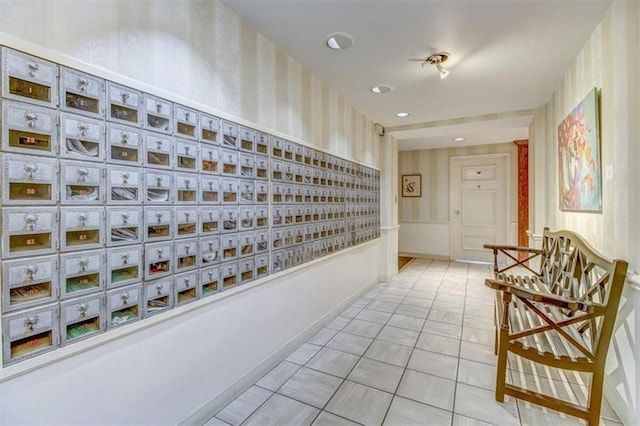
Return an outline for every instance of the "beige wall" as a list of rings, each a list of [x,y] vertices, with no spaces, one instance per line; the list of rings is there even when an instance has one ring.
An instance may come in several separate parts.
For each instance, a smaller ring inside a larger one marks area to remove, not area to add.
[[[578,231],[607,256],[623,258],[630,262],[630,278],[624,293],[613,343],[608,358],[606,387],[609,400],[622,420],[629,424],[640,424],[640,370],[638,362],[640,358],[640,280],[637,273],[640,268],[640,138],[640,85],[640,50],[638,46],[640,22],[639,0],[614,1],[611,8],[596,28],[548,103],[537,112],[531,130],[531,158],[535,166],[532,176],[532,199],[536,200],[532,211],[533,227],[540,233],[545,225],[555,228],[568,228]],[[603,176],[608,167],[613,168],[613,180],[603,180],[603,213],[561,212],[558,207],[557,126],[566,116],[595,86],[601,90],[601,155]]]
[[[402,174],[422,174],[422,198],[399,198],[399,208],[398,219],[399,223],[411,221],[449,222],[450,198],[450,157],[500,153],[511,153],[511,179],[513,183],[511,197],[513,204],[511,222],[517,221],[517,146],[512,143],[503,143],[486,145],[452,148],[406,151],[398,152],[398,179],[400,183]]]
[[[203,0],[124,1],[108,0],[98,1],[0,0],[0,31],[50,49],[81,61],[148,84],[248,121],[342,156],[376,167],[379,161],[378,139],[373,130],[373,123],[351,106],[340,96],[302,68],[298,63],[250,27],[219,1]]]

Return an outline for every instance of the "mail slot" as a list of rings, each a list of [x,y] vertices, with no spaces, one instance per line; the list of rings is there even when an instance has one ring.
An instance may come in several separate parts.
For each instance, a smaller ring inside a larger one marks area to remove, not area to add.
[[[197,204],[199,192],[198,190],[199,176],[194,173],[182,173],[176,172],[174,176],[175,180],[176,193],[175,197],[176,199],[176,203],[185,204]]]
[[[238,234],[239,250],[239,258],[245,257],[252,256],[255,254],[255,236],[254,232],[243,232]]]
[[[85,250],[102,247],[104,246],[104,232],[105,212],[103,207],[82,207],[64,207],[60,209],[61,221],[61,232],[60,251],[66,251]]]
[[[271,139],[271,154],[272,158],[283,158],[284,154],[284,140],[272,136]]]
[[[225,179],[221,181],[222,200],[222,204],[238,204],[238,181],[235,179]]]
[[[256,208],[252,206],[250,207],[239,207],[239,222],[238,231],[247,231],[255,229],[255,222]]]
[[[98,294],[76,299],[61,302],[61,312],[60,327],[61,345],[65,346],[104,332],[106,329],[104,302],[105,296],[102,294]]]
[[[220,290],[221,286],[220,279],[220,265],[216,265],[205,268],[199,270],[199,274],[200,278],[199,281],[201,298],[202,297],[208,296],[216,293]]]
[[[219,204],[222,198],[220,191],[221,181],[216,177],[209,177],[200,175],[200,187],[201,195],[200,202],[203,204]]]
[[[8,48],[2,47],[2,97],[9,99],[21,100],[43,106],[55,108],[58,100],[57,76],[58,72],[56,64]]]
[[[171,134],[173,127],[173,108],[171,102],[148,94],[144,94],[144,127],[154,131]]]
[[[60,292],[62,298],[81,296],[103,290],[105,285],[105,251],[101,249],[75,253],[60,254]]]
[[[176,273],[199,268],[199,244],[197,239],[186,239],[184,240],[176,240],[174,249],[175,259],[174,265]]]
[[[295,248],[294,246],[292,250],[293,254],[293,265],[291,266],[297,266],[303,263],[304,263],[303,256],[304,258],[304,248],[301,246],[296,246]]]
[[[94,161],[103,162],[105,154],[105,125],[103,121],[83,116],[65,113],[60,113],[60,123],[61,153],[66,158],[75,159],[85,161]]]
[[[200,144],[200,153],[201,165],[200,169],[201,173],[219,175],[221,170],[221,156],[220,149],[217,147],[204,144]]]
[[[294,153],[294,143],[290,141],[285,140],[283,143],[283,155],[284,159],[289,161],[293,161]]]
[[[271,223],[273,227],[278,227],[283,225],[284,217],[284,215],[283,206],[280,206],[275,205],[271,206],[271,219],[272,223]]]
[[[272,181],[282,181],[284,178],[284,164],[282,161],[278,160],[272,160],[271,165],[271,175]]]
[[[220,239],[221,245],[221,253],[222,251],[221,261],[224,262],[237,259],[239,256],[239,242],[237,234],[222,235]]]
[[[144,139],[144,166],[147,167],[163,169],[172,169],[173,165],[173,141],[170,136],[152,132],[146,131],[143,133]]]
[[[274,182],[271,185],[271,199],[272,203],[277,204],[285,203],[284,202],[284,185],[280,183]]]
[[[304,166],[303,183],[306,185],[312,185],[313,183],[314,168],[311,166]]]
[[[174,270],[174,243],[169,241],[170,242],[162,242],[146,244],[144,248],[145,258],[145,280],[155,279],[171,275]]]
[[[226,121],[222,121],[222,146],[227,148],[236,149],[238,148],[238,126],[234,123]]]
[[[174,104],[175,118],[175,134],[178,136],[185,137],[191,139],[198,139],[200,132],[198,126],[198,111],[195,110],[182,105]]]
[[[251,152],[251,153],[255,152],[255,132],[251,129],[241,126],[240,126],[238,131],[239,135],[240,142],[238,147],[240,151]]]
[[[269,273],[269,256],[266,254],[258,256],[254,257],[255,271],[255,278],[258,279],[267,276]]]
[[[5,259],[17,257],[50,254],[55,252],[58,239],[58,232],[57,209],[49,207],[31,207],[27,208],[2,208],[3,225],[2,240],[3,240],[2,253]]]
[[[145,282],[143,287],[144,295],[144,317],[149,317],[155,314],[171,309],[174,305],[173,278],[171,277],[166,277],[161,279]]]
[[[255,247],[255,251],[257,254],[264,253],[268,253],[269,249],[269,231],[265,230],[257,231],[254,234]]]
[[[269,135],[261,132],[256,132],[255,137],[255,152],[266,156],[269,155],[270,137]]]
[[[239,180],[238,184],[239,200],[240,204],[255,204],[255,184],[253,180]]]
[[[221,264],[220,268],[222,279],[222,287],[224,291],[235,286],[239,283],[238,274],[238,263],[234,261],[235,262],[226,262]]]
[[[200,263],[200,267],[205,267],[221,263],[220,262],[221,252],[220,236],[208,236],[206,237],[202,237],[199,239],[200,249],[200,255],[201,259]]]
[[[300,225],[304,223],[304,206],[300,205],[296,205],[293,209],[293,215],[294,213],[293,222],[295,224]]]
[[[122,164],[132,166],[140,166],[142,163],[142,134],[140,130],[135,129],[128,127],[112,124],[107,124],[107,139],[108,143],[106,159],[107,157],[107,163]]]
[[[61,176],[61,204],[66,205],[81,204],[85,205],[100,204],[104,201],[104,166],[99,164],[60,160]]]
[[[59,346],[59,334],[58,307],[56,303],[6,315],[2,317],[3,337],[3,355],[4,365],[9,365],[41,354],[53,350]]]
[[[292,247],[295,243],[295,232],[293,227],[285,227],[281,229],[284,236],[284,247]]]
[[[294,160],[296,163],[300,164],[304,164],[304,147],[298,144],[293,144]]]
[[[256,229],[266,228],[269,226],[268,207],[266,206],[256,206],[255,211],[255,225]]]
[[[304,147],[303,149],[304,157],[304,164],[310,166],[312,165],[313,155],[314,150],[313,149],[308,147]]]
[[[239,219],[239,211],[237,207],[226,207],[222,209],[222,226],[221,233],[229,233],[238,231],[239,227],[238,221]]]
[[[220,118],[201,112],[200,113],[200,121],[201,135],[200,140],[203,142],[218,145],[220,144],[218,137],[220,129]]]
[[[3,195],[2,199],[4,205],[52,205],[57,202],[57,163],[55,159],[22,155],[6,154],[2,157],[3,171]]]
[[[259,156],[261,155],[255,155],[255,179],[266,180],[269,178],[269,161],[267,157]]]
[[[296,164],[293,166],[294,170],[294,182],[297,184],[304,184],[305,166],[300,164]]]
[[[285,267],[284,260],[284,252],[283,250],[279,250],[277,251],[273,251],[271,254],[271,269],[270,273],[273,274],[283,271]]]
[[[69,68],[60,66],[60,108],[67,111],[96,117],[100,118],[104,117],[105,95],[105,81],[97,77]]]
[[[282,163],[283,171],[283,181],[290,183],[294,183],[294,164],[290,162],[284,162]]]
[[[140,281],[142,278],[142,248],[139,244],[132,246],[126,246],[107,249],[107,286],[108,288],[130,284]]]
[[[107,246],[114,246],[138,243],[142,240],[141,230],[143,225],[142,212],[141,210],[119,208],[117,207],[107,207],[106,211],[107,219]]]
[[[230,150],[221,150],[221,157],[222,165],[221,174],[225,176],[238,176],[238,162],[239,160],[238,153]]]
[[[143,310],[142,303],[142,283],[130,286],[107,291],[106,296],[107,324],[107,330],[133,322],[141,318]]]
[[[148,169],[144,171],[145,181],[145,204],[170,204],[173,199],[173,195],[172,191],[173,187],[173,172]]]
[[[35,155],[56,156],[58,138],[56,125],[57,119],[57,111],[26,103],[9,101],[5,100],[2,104],[2,147],[4,151]]]
[[[294,203],[295,197],[295,185],[289,184],[284,184],[283,187],[283,202],[289,204]]]
[[[255,156],[252,154],[244,153],[240,153],[239,156],[240,173],[240,177],[245,178],[256,178],[256,171]]]
[[[269,201],[269,186],[268,182],[264,181],[255,181],[255,200],[256,204],[267,204]]]
[[[283,229],[275,229],[271,231],[271,235],[272,247],[275,250],[284,248],[284,234],[285,236]]]
[[[138,205],[142,203],[142,189],[143,177],[142,170],[136,168],[124,167],[109,167],[107,171],[107,204],[116,205],[122,204],[133,205]]]
[[[145,241],[149,242],[150,241],[169,240],[173,237],[172,226],[173,226],[172,213],[172,209],[169,207],[165,207],[161,208],[153,206],[144,207],[145,221]]]
[[[199,151],[199,145],[197,142],[176,138],[174,143],[175,149],[175,169],[178,170],[196,172],[200,166]]]
[[[175,275],[174,280],[174,293],[176,306],[182,305],[199,299],[198,272],[196,271]]]
[[[204,206],[199,207],[199,217],[200,225],[199,227],[201,235],[206,235],[219,234],[221,226],[220,221],[220,210],[217,208],[212,208]]]
[[[238,270],[239,280],[240,284],[245,284],[255,279],[255,266],[254,257],[246,258],[238,260]]]
[[[198,228],[198,212],[197,207],[175,207],[174,220],[175,221],[174,228],[176,232],[175,238],[180,238],[193,237],[199,235]]]
[[[57,262],[57,256],[46,256],[7,261],[2,262],[2,311],[7,312],[52,302],[56,300],[58,289],[58,278],[56,274]]]
[[[136,126],[142,125],[143,115],[142,111],[143,107],[143,96],[140,91],[116,84],[112,82],[107,82],[107,91],[108,105],[107,120],[126,124]]]
[[[294,221],[295,214],[295,210],[293,206],[284,206],[284,225],[293,225]]]

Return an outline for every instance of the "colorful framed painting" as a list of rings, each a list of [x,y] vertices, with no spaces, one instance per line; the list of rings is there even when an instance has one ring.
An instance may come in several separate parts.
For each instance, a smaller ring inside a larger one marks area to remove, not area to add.
[[[602,212],[602,195],[601,172],[599,113],[598,91],[595,87],[558,126],[559,205],[561,210],[565,211]]]
[[[412,174],[408,175],[402,175],[402,197],[421,197],[421,174]]]

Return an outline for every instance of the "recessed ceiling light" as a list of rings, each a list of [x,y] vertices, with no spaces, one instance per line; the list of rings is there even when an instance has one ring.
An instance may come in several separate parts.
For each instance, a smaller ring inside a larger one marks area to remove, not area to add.
[[[343,50],[347,49],[352,46],[353,42],[353,38],[350,34],[344,33],[333,33],[328,36],[326,43],[328,47],[334,50]]]
[[[464,141],[466,139],[463,137],[456,137],[452,139],[455,141],[458,142]]]
[[[381,94],[390,92],[392,89],[392,87],[388,85],[382,84],[381,85],[377,85],[372,87],[371,90],[374,94]]]
[[[396,113],[396,116],[400,118],[404,118],[409,116],[410,114],[407,112],[400,112]]]

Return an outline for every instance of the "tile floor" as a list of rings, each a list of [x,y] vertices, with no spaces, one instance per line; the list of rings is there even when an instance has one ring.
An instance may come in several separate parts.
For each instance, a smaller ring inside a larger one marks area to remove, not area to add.
[[[579,425],[584,423],[572,417],[508,397],[503,404],[494,400],[495,362],[493,347],[492,291],[483,285],[484,278],[490,275],[489,266],[415,259],[392,282],[378,284],[263,377],[257,383],[215,415],[206,425],[426,425]],[[524,380],[555,391],[575,402],[584,400],[586,393],[581,377],[567,377],[556,371],[541,370],[514,360],[510,363],[512,380],[516,382]],[[601,424],[619,425],[617,418],[605,401]]]

